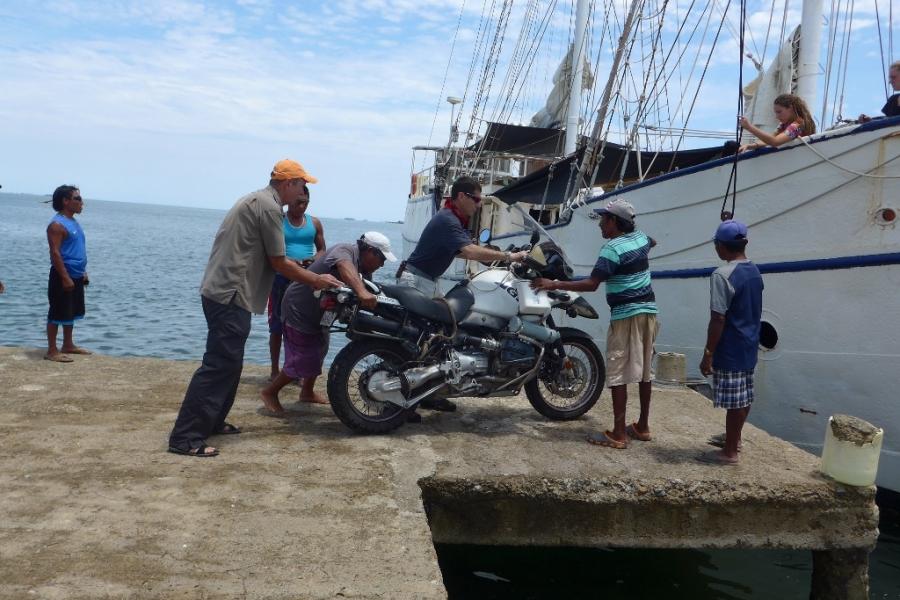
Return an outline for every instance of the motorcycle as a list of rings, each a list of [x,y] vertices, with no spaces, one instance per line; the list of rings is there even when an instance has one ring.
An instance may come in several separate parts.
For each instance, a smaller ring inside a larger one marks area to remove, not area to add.
[[[367,287],[377,297],[377,305],[371,310],[363,309],[350,288],[338,288],[321,292],[322,326],[345,332],[350,341],[337,355],[328,372],[327,391],[332,410],[345,425],[359,433],[387,433],[401,426],[422,400],[443,398],[517,396],[523,388],[532,408],[552,420],[574,420],[589,411],[600,397],[606,377],[603,355],[589,335],[579,329],[556,326],[551,311],[556,307],[571,317],[599,318],[593,307],[576,292],[534,291],[528,283],[536,277],[570,278],[572,271],[552,241],[536,246],[539,236],[536,231],[529,244],[521,248],[509,247],[510,251],[529,250],[524,263],[502,266],[494,264],[454,286],[443,298],[431,298],[414,288],[401,285],[379,285],[366,280]]]

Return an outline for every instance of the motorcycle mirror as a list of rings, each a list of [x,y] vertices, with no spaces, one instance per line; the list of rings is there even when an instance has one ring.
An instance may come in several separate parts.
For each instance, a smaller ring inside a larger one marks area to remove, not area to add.
[[[530,244],[533,246],[536,245],[540,238],[540,233],[539,231],[535,229],[532,233],[530,240]]]
[[[479,241],[483,244],[488,243],[491,239],[491,228],[485,228],[480,231],[479,236]]]

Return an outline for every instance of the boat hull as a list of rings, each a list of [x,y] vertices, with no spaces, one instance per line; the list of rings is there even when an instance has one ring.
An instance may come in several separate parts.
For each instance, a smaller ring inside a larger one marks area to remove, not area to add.
[[[877,484],[900,492],[900,444],[893,432],[900,427],[900,236],[896,220],[887,222],[885,208],[900,212],[900,180],[887,178],[900,176],[900,119],[817,135],[809,146],[801,144],[741,156],[737,169],[736,217],[750,225],[748,255],[764,271],[764,319],[779,336],[772,349],[761,348],[755,381],[757,397],[749,420],[767,431],[816,453],[821,449],[828,417],[839,412],[861,417],[887,430]],[[711,243],[732,169],[732,161],[720,160],[624,188],[575,209],[565,222],[546,228],[573,261],[576,275],[587,276],[604,241],[591,214],[601,203],[618,197],[635,205],[638,227],[659,242],[650,259],[661,324],[657,350],[686,353],[691,377],[697,377],[709,314],[709,273],[720,264]],[[525,243],[529,232],[495,232],[495,244]],[[606,313],[599,322],[577,321],[600,341],[605,337]],[[606,304],[601,290],[588,298],[598,310]],[[418,239],[407,212],[408,238]],[[850,170],[877,176],[865,178]]]

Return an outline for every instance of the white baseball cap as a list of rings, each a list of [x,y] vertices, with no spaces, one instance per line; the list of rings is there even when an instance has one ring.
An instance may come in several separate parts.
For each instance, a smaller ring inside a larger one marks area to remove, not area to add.
[[[390,240],[383,234],[375,231],[366,232],[360,239],[369,246],[377,249],[383,253],[387,261],[392,262],[396,262],[397,260],[396,256],[391,251]]]

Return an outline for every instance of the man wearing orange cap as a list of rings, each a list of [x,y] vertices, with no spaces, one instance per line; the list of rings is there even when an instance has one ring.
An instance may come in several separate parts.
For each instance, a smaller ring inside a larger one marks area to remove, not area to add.
[[[250,331],[251,313],[264,314],[275,273],[317,289],[343,285],[330,274],[317,274],[306,270],[285,257],[282,206],[296,201],[307,183],[315,183],[317,179],[309,175],[299,163],[287,159],[278,162],[272,170],[268,186],[239,199],[225,217],[216,235],[200,289],[203,308],[208,326],[207,344],[202,364],[191,380],[169,439],[169,452],[196,457],[213,457],[219,450],[206,444],[207,438],[213,435],[241,433],[239,428],[225,421],[234,401],[242,370],[244,347]]]

